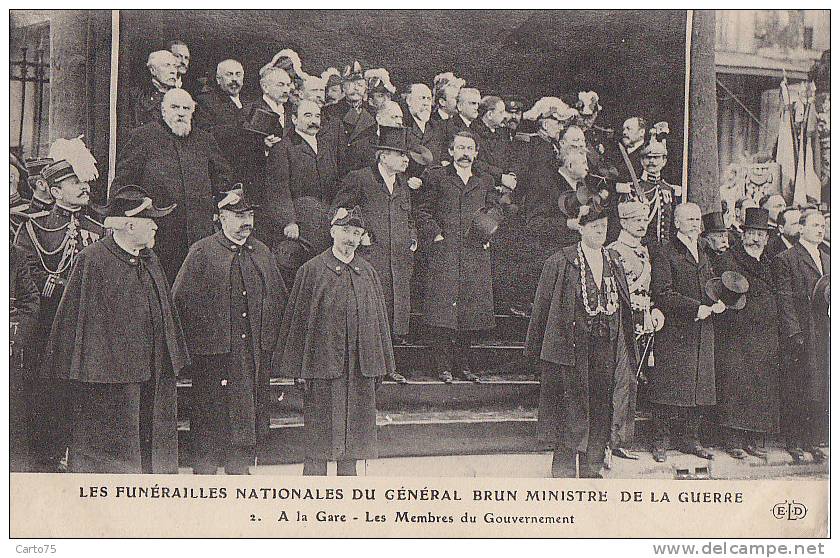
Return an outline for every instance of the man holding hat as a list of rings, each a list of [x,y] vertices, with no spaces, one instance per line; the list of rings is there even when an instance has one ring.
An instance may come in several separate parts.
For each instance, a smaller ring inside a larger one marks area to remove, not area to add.
[[[221,230],[193,245],[176,278],[173,288],[173,297],[184,327],[188,349],[193,361],[190,371],[193,393],[191,422],[190,426],[194,455],[193,471],[197,474],[215,474],[218,466],[224,466],[226,474],[248,474],[248,465],[254,462],[256,445],[268,432],[268,405],[270,398],[271,359],[278,342],[278,333],[287,296],[287,291],[273,255],[266,245],[252,237],[255,206],[247,200],[241,184],[216,196]]]
[[[80,137],[70,140],[58,138],[51,148],[54,162],[42,170],[42,176],[56,202],[50,211],[32,215],[21,228],[15,243],[26,255],[26,259],[33,263],[32,277],[41,295],[41,301],[37,327],[32,342],[28,365],[33,370],[37,370],[63,292],[80,252],[103,236],[103,225],[88,215],[85,210],[89,204],[91,185],[98,177],[94,159]],[[50,382],[40,382],[32,389],[39,395],[33,405],[33,457],[37,468],[54,473],[64,458],[68,436],[66,419],[69,412],[69,402],[63,387]]]
[[[455,162],[449,166],[432,168],[423,176],[423,186],[418,192],[417,223],[428,259],[423,306],[424,322],[434,329],[434,360],[441,380],[450,384],[455,373],[463,380],[478,382],[480,378],[471,371],[469,360],[470,341],[477,331],[492,329],[495,325],[489,238],[476,225],[476,220],[498,206],[499,195],[492,177],[474,166],[478,151],[475,136],[466,129],[455,134],[450,143],[449,155]]]
[[[764,252],[767,244],[769,230],[767,209],[751,207],[746,209],[742,230],[742,242],[737,244],[730,250],[731,271],[726,271],[708,287],[712,299],[722,299],[719,293],[743,291],[748,285],[747,293],[734,298],[736,311],[726,311],[715,318],[715,365],[717,393],[716,410],[720,426],[726,429],[726,451],[735,459],[742,459],[749,455],[765,457],[764,437],[778,433],[780,376],[779,299],[769,259]]]
[[[726,308],[724,302],[711,300],[705,288],[706,283],[715,276],[712,265],[699,243],[701,227],[700,207],[693,203],[685,203],[678,206],[675,212],[676,236],[651,251],[652,261],[651,293],[653,302],[665,315],[665,324],[656,337],[657,346],[663,349],[657,353],[655,368],[649,378],[647,396],[654,405],[654,425],[653,456],[656,461],[663,462],[667,459],[667,438],[674,423],[681,423],[682,429],[679,447],[683,452],[693,454],[705,459],[713,459],[713,454],[700,444],[699,435],[701,411],[715,405],[714,330],[711,314],[723,312]]]
[[[636,201],[628,201],[618,204],[618,215],[622,228],[617,240],[608,247],[618,255],[624,269],[629,292],[633,319],[634,335],[641,359],[640,366],[629,374],[615,378],[613,405],[614,411],[610,445],[612,455],[628,459],[639,459],[628,449],[633,440],[638,381],[642,370],[647,368],[653,360],[653,344],[654,332],[662,328],[664,324],[664,315],[659,309],[653,307],[650,290],[651,276],[651,263],[648,248],[641,243],[647,229],[647,208],[643,203]]]
[[[777,283],[780,305],[782,350],[785,355],[782,384],[785,433],[787,448],[797,463],[805,461],[804,451],[811,453],[815,462],[822,462],[828,457],[819,446],[827,440],[828,418],[830,324],[827,315],[813,311],[815,287],[822,278],[830,276],[830,254],[819,247],[825,236],[825,217],[816,209],[805,209],[801,218],[802,229],[799,240],[794,246],[778,255],[773,262],[774,273]]]
[[[568,216],[580,233],[582,241],[562,249],[547,260],[540,278],[526,340],[525,354],[539,361],[542,372],[538,429],[545,435],[557,439],[550,476],[557,478],[599,478],[614,419],[612,410],[615,378],[633,375],[637,356],[633,333],[631,302],[625,272],[617,254],[604,247],[608,216],[594,199],[579,202],[575,192],[563,196],[571,199],[564,206]]]
[[[55,318],[41,371],[43,377],[62,382],[74,403],[68,465],[71,473],[177,473],[176,375],[189,361],[181,325],[169,293],[169,284],[152,249],[157,227],[154,220],[170,213],[174,207],[158,208],[145,190],[136,185],[126,185],[99,211],[106,216],[104,225],[114,233],[79,253]]]
[[[332,214],[330,230],[334,245],[304,264],[297,273],[280,330],[280,338],[286,341],[277,351],[281,376],[304,380],[304,436],[307,442],[303,475],[327,475],[327,461],[337,461],[337,475],[355,475],[357,460],[377,458],[375,388],[379,380],[395,370],[388,315],[378,275],[372,265],[355,254],[367,229],[359,207],[350,210],[340,207]]]
[[[409,162],[410,148],[407,144],[407,129],[382,126],[376,146],[376,164],[351,172],[343,179],[340,189],[333,202],[333,207],[349,207],[360,206],[372,244],[366,251],[365,256],[377,272],[385,295],[385,301],[394,339],[398,344],[409,333],[410,299],[410,286],[414,265],[414,254],[418,246],[418,239],[411,202],[411,192],[419,187],[420,178],[406,178],[405,173]],[[399,375],[393,379],[403,383],[407,380]]]

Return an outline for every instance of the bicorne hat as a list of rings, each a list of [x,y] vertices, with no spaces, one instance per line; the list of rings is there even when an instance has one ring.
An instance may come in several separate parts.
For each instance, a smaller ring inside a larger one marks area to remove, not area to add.
[[[130,184],[119,187],[118,191],[112,195],[107,204],[99,206],[92,206],[93,210],[104,217],[120,217],[153,218],[166,216],[176,208],[177,204],[172,204],[165,207],[157,207],[147,192],[141,186]]]

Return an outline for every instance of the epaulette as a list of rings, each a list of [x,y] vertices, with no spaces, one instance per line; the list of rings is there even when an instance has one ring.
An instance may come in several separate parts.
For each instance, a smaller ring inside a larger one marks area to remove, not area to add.
[[[32,213],[24,212],[18,214],[15,210],[18,208],[13,208],[11,211],[12,214],[24,216],[28,219],[36,219],[44,217],[50,215],[50,211],[44,210]]]
[[[517,132],[514,136],[514,140],[517,141],[526,142],[530,142],[531,140],[536,134],[530,134],[522,132]]]

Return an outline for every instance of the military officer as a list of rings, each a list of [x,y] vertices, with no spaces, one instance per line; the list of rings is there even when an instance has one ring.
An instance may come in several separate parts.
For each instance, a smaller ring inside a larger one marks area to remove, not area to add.
[[[42,175],[56,201],[52,209],[29,219],[20,230],[16,243],[34,264],[32,274],[41,296],[41,308],[35,334],[32,341],[34,349],[28,353],[33,359],[42,354],[43,345],[49,335],[56,311],[72,268],[80,251],[103,236],[102,225],[84,212],[90,201],[90,183],[98,177],[95,161],[80,138],[71,140],[58,139],[51,149],[55,162],[45,168]],[[43,395],[32,408],[35,432],[33,437],[35,466],[40,470],[56,472],[65,452],[67,439],[66,420],[68,403],[58,382],[52,381],[37,387]],[[36,371],[38,363],[34,361],[27,364]]]

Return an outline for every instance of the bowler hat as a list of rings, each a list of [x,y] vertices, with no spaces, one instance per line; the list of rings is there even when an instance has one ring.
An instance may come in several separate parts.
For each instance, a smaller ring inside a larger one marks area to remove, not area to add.
[[[720,277],[713,278],[707,281],[705,285],[705,290],[710,299],[716,301],[720,300],[725,304],[727,308],[735,310],[740,310],[744,308],[746,304],[746,294],[749,289],[749,282],[744,276],[737,272],[733,271],[724,271]]]
[[[705,233],[718,232],[725,232],[728,230],[724,222],[722,212],[717,211],[702,215],[703,228]]]
[[[379,149],[391,150],[406,154],[414,161],[423,166],[427,166],[433,162],[433,156],[430,150],[424,146],[414,142],[409,142],[406,128],[402,127],[380,126],[378,144],[373,147]]]
[[[248,189],[241,181],[232,186],[230,190],[214,194],[214,199],[216,204],[217,210],[225,210],[232,211],[236,213],[241,213],[258,208],[258,204],[251,203],[246,193]]]
[[[246,115],[245,122],[243,126],[244,129],[265,136],[273,134],[279,121],[279,115],[271,111],[266,110],[256,106],[252,106]]]
[[[107,204],[99,206],[93,206],[93,210],[104,217],[122,217],[153,218],[166,216],[176,208],[177,204],[172,204],[165,207],[157,207],[146,191],[140,186],[129,184],[121,187],[110,199]]]
[[[747,229],[768,230],[770,229],[769,222],[769,210],[759,207],[748,207],[745,212],[744,222],[742,228]]]

